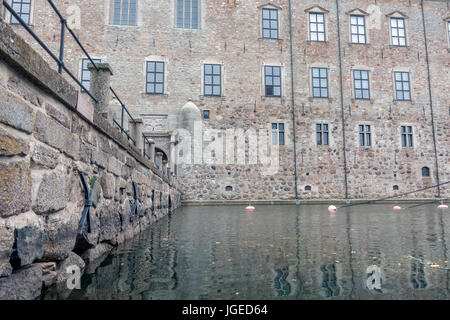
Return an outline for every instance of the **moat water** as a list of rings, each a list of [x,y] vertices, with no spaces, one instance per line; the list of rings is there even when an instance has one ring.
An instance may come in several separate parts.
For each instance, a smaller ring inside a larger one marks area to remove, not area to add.
[[[244,206],[194,207],[184,207],[159,221],[136,238],[118,247],[102,261],[89,266],[81,281],[81,290],[75,290],[66,295],[51,293],[44,295],[43,299],[229,299],[450,299],[450,267],[448,263],[450,240],[450,212],[436,209],[436,205],[426,205],[402,211],[392,211],[392,205],[366,205],[341,209],[334,215],[330,215],[326,206],[257,206],[256,212],[245,212]],[[376,271],[377,266],[381,272],[381,278]]]

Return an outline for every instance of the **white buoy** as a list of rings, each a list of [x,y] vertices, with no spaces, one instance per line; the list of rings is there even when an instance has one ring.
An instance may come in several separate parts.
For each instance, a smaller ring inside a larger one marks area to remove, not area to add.
[[[328,207],[328,211],[331,213],[335,213],[337,211],[337,207],[333,205],[331,205]]]
[[[402,210],[402,208],[401,207],[396,205],[396,206],[393,207],[393,210],[399,211],[397,210]]]
[[[448,209],[448,205],[442,204],[437,207],[439,209]]]
[[[255,211],[255,207],[251,206],[248,206],[244,209],[247,211]]]

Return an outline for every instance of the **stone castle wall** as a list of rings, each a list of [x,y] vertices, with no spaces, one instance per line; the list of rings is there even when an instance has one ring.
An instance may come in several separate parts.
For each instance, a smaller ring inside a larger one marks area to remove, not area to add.
[[[83,268],[85,264],[108,252],[114,247],[132,237],[169,212],[179,206],[181,199],[180,189],[176,180],[165,175],[150,162],[142,157],[139,149],[129,143],[107,120],[96,113],[94,105],[86,99],[78,98],[78,92],[56,72],[19,36],[0,18],[0,299],[31,299],[39,296],[43,285],[48,286],[56,283],[62,290],[66,290],[66,266],[77,265]],[[90,211],[91,232],[84,228],[86,236],[77,241],[80,222],[86,201],[79,173],[84,173],[88,185],[96,177]],[[137,184],[137,203],[134,202],[133,181]],[[132,213],[134,203],[138,209]]]
[[[286,145],[280,148],[280,170],[273,176],[264,176],[259,165],[218,164],[186,166],[179,174],[186,200],[283,200],[295,198],[295,162],[297,163],[298,197],[304,199],[377,198],[418,189],[437,183],[436,154],[440,183],[450,179],[449,79],[449,42],[446,22],[450,16],[448,1],[423,1],[429,58],[434,127],[436,144],[433,138],[421,0],[339,0],[313,0],[292,1],[293,67],[290,52],[289,0],[262,1],[201,0],[201,23],[198,31],[175,28],[175,1],[138,1],[138,26],[113,26],[109,20],[110,0],[80,1],[54,1],[65,15],[80,18],[74,28],[92,56],[103,59],[115,67],[112,83],[124,97],[136,117],[167,116],[167,120],[158,120],[155,130],[171,132],[178,127],[179,112],[189,99],[201,110],[210,110],[210,120],[203,120],[203,125],[218,129],[240,128],[244,130],[265,128],[273,122],[284,122],[286,129]],[[50,7],[44,1],[34,8],[32,23],[33,29],[47,40],[57,53],[59,45],[59,23]],[[202,96],[202,67],[204,63],[222,63],[223,77],[223,97]],[[145,64],[147,60],[165,61],[165,95],[145,94]],[[263,65],[282,66],[282,98],[266,98],[263,92]],[[273,5],[279,9],[280,36],[277,40],[263,39],[261,33],[261,7]],[[328,67],[330,99],[311,98],[311,66]],[[326,43],[308,41],[308,13],[310,9],[325,12]],[[368,43],[364,45],[351,44],[349,38],[349,16],[351,12],[366,14],[366,28]],[[389,14],[400,14],[406,18],[407,47],[390,46]],[[352,70],[358,68],[370,71],[371,100],[354,100]],[[397,101],[394,96],[393,74],[395,70],[410,71],[412,101]],[[66,49],[66,66],[80,74],[82,54],[74,42],[68,41]],[[330,146],[317,146],[315,138],[316,123],[328,123],[330,130]],[[358,129],[359,124],[370,124],[372,128],[372,147],[359,147]],[[413,125],[414,148],[401,148],[400,125]],[[408,198],[424,198],[437,197],[437,189],[411,194]],[[294,153],[294,133],[292,117],[292,90],[294,97],[296,148]],[[431,177],[422,177],[421,168],[430,167]],[[159,146],[166,146],[171,138],[157,138]],[[448,197],[450,189],[442,187],[441,196]],[[293,89],[290,83],[293,69]]]

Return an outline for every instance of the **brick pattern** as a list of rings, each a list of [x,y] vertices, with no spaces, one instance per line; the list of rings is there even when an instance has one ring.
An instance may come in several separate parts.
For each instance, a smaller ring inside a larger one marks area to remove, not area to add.
[[[211,110],[210,120],[204,121],[214,128],[258,128],[273,122],[286,122],[287,144],[280,151],[281,169],[276,176],[262,177],[258,166],[200,165],[182,177],[187,199],[196,200],[227,199],[294,199],[294,156],[292,136],[289,36],[289,9],[287,0],[272,0],[267,7],[279,9],[279,39],[262,39],[261,7],[268,1],[225,1],[221,0],[201,1],[201,28],[197,30],[176,29],[173,1],[138,1],[138,27],[120,27],[109,25],[106,15],[108,1],[78,1],[54,1],[64,14],[72,5],[81,8],[81,29],[77,31],[93,57],[101,57],[112,65],[115,72],[112,82],[135,115],[168,114],[170,132],[177,127],[177,117],[182,106],[190,99],[202,110]],[[339,10],[343,93],[348,183],[348,197],[353,198],[374,198],[393,194],[393,185],[398,185],[400,193],[437,183],[431,121],[423,27],[420,0],[376,1],[341,0]],[[298,191],[300,198],[311,199],[341,198],[345,197],[343,142],[340,91],[340,80],[336,2],[329,0],[292,1],[296,132],[297,150]],[[449,46],[445,19],[450,16],[446,1],[424,1],[430,64],[434,118],[441,183],[450,179],[449,82]],[[159,55],[166,63],[167,90],[164,95],[145,95],[145,59]],[[58,19],[52,19],[48,6],[34,6],[33,23],[36,32],[44,37],[53,49],[57,50],[59,28]],[[211,62],[223,64],[223,97],[202,97],[202,65]],[[278,65],[282,67],[282,95],[279,99],[263,97],[263,65]],[[324,67],[328,69],[329,99],[312,98],[311,67]],[[355,100],[352,69],[369,70],[371,100]],[[309,42],[308,12],[325,12],[325,42]],[[409,71],[411,82],[411,101],[397,101],[395,97],[393,71]],[[391,46],[389,17],[405,16],[407,47]],[[350,37],[350,12],[365,15],[367,44],[352,44]],[[80,70],[81,53],[74,43],[67,42],[66,63],[71,70]],[[330,145],[317,146],[315,136],[315,125],[322,122],[329,123]],[[413,125],[415,144],[413,148],[401,148],[400,125]],[[372,125],[372,144],[371,148],[359,147],[359,124]],[[436,189],[414,194],[409,197],[436,197]],[[431,178],[422,178],[420,169],[425,166],[431,168]],[[442,188],[442,197],[449,197],[449,188]],[[225,191],[227,185],[235,185],[232,192]],[[311,191],[305,191],[305,186],[312,186]]]

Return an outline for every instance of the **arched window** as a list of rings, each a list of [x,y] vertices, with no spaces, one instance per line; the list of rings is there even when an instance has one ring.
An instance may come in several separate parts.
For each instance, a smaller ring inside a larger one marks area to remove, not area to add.
[[[312,189],[312,187],[308,185],[306,186],[305,187],[305,191],[311,191]]]
[[[423,167],[422,170],[422,177],[430,177],[430,171],[429,167]]]
[[[399,190],[399,186],[398,185],[394,185],[393,188],[393,190]]]
[[[225,191],[229,191],[229,192],[233,191],[233,187],[231,186],[226,186]]]

